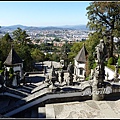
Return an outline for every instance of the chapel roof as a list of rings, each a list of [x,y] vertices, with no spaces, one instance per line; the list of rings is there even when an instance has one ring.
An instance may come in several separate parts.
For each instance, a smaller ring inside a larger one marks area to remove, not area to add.
[[[12,47],[4,63],[6,65],[12,65],[20,63],[22,63],[22,59],[20,58],[16,52],[13,47]]]
[[[88,54],[87,49],[86,51],[85,43],[75,58],[76,61],[79,62],[86,62],[86,57]]]

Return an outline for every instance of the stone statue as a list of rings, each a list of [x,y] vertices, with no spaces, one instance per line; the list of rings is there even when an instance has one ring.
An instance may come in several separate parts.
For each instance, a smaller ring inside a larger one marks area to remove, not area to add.
[[[61,84],[64,80],[64,73],[62,69],[59,73],[59,81]]]
[[[52,66],[51,73],[52,76],[55,76],[55,71],[54,66]]]
[[[98,64],[105,61],[107,53],[107,50],[105,44],[103,40],[100,40],[100,44],[99,44],[94,48],[96,48],[96,52],[97,56]]]
[[[97,60],[96,63],[97,61],[97,66],[94,71],[93,76],[93,84],[92,88],[93,92],[92,98],[93,96],[93,100],[102,100],[104,98],[104,94],[96,94],[103,91],[104,87],[105,73],[105,65],[104,63],[107,56],[107,51],[106,46],[103,40],[100,40],[100,45],[99,43],[96,47],[96,54],[95,52],[96,56],[95,56]]]
[[[73,85],[73,75],[69,76],[71,75],[69,74],[66,79],[67,86],[68,85]]]
[[[54,86],[56,81],[57,81],[55,70],[53,65],[52,67],[51,72],[49,75],[50,83]]]
[[[59,76],[58,71],[56,74],[56,81],[60,82],[59,81],[58,78]]]
[[[73,66],[71,62],[70,63],[67,68],[67,70],[69,74],[67,80],[69,80],[69,84],[72,85],[73,81]]]
[[[9,70],[8,72],[7,68],[5,68],[4,73],[4,79],[5,83],[4,81],[4,86],[7,86],[9,78]]]
[[[96,54],[97,64],[99,67],[99,81],[103,81],[105,78],[105,71],[104,67],[105,67],[104,63],[107,56],[107,51],[106,46],[103,40],[100,40],[100,42],[96,47]]]
[[[115,67],[115,71],[114,78],[114,82],[118,82],[119,80],[118,76],[119,78],[118,69],[119,71],[118,62]]]
[[[72,63],[70,61],[70,63],[67,68],[68,73],[71,75],[72,75],[73,67]]]
[[[42,82],[45,83],[45,82],[48,83],[50,82],[49,75],[46,75],[45,79],[46,80]]]

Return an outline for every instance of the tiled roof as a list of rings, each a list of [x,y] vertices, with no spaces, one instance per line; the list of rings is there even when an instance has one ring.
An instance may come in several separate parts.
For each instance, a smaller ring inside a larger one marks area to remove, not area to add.
[[[88,53],[85,47],[85,45],[83,45],[82,49],[81,49],[75,58],[76,61],[81,62],[86,62],[86,56]]]
[[[22,60],[18,55],[12,47],[11,50],[8,55],[8,56],[5,61],[4,64],[7,65],[12,65],[20,63],[22,63]]]

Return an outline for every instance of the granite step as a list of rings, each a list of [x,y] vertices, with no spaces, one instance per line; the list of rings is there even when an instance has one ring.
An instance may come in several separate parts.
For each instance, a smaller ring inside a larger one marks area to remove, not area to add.
[[[46,118],[46,114],[45,107],[38,107],[38,118]]]

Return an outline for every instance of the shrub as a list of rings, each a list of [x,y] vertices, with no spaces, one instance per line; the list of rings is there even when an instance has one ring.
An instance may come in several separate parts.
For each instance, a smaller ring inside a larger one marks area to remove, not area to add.
[[[115,64],[114,63],[114,58],[112,57],[111,56],[108,60],[108,64],[111,65]]]
[[[85,80],[89,80],[90,78],[90,76],[89,76],[85,78]]]
[[[92,69],[93,67],[93,69],[97,67],[96,61],[93,65]]]
[[[118,64],[120,67],[120,56],[118,60]]]

